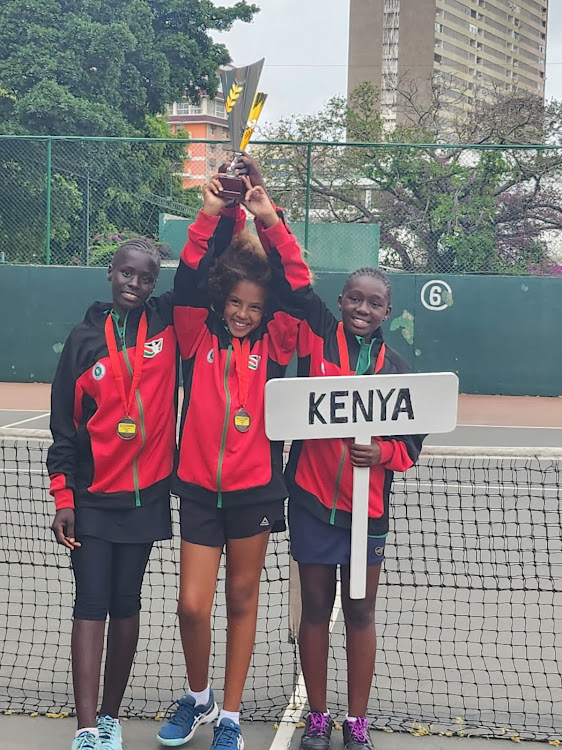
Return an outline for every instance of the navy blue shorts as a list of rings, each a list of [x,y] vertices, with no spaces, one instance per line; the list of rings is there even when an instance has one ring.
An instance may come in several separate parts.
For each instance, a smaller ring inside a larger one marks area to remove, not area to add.
[[[297,563],[308,564],[350,565],[351,540],[351,530],[327,523],[319,519],[298,503],[289,501],[289,524],[291,555]],[[383,562],[386,537],[368,537],[367,564],[370,566],[379,565]]]

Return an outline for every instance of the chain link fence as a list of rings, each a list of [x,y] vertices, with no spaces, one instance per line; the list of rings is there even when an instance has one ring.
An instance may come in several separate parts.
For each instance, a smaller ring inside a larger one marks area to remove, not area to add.
[[[273,199],[283,207],[313,269],[348,271],[363,265],[379,265],[402,272],[562,275],[562,149],[546,147],[452,146],[413,144],[377,144],[262,142],[252,146]],[[186,229],[201,205],[201,187],[230,155],[227,144],[220,140],[63,138],[1,136],[0,145],[0,263],[106,265],[120,240],[133,236],[147,236],[158,241],[164,259],[176,260],[186,236]]]

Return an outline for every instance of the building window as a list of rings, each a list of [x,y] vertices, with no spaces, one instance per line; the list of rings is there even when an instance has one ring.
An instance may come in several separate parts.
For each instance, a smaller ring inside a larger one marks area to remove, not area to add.
[[[478,32],[478,27],[472,24],[469,24],[469,31],[474,34],[477,34]]]
[[[210,127],[210,134],[213,135],[216,133],[216,126],[212,125]]]
[[[201,105],[194,105],[187,102],[177,102],[177,115],[196,115],[202,113],[202,109]]]
[[[216,117],[224,119],[226,116],[226,112],[224,103],[221,101],[215,100],[215,115]]]

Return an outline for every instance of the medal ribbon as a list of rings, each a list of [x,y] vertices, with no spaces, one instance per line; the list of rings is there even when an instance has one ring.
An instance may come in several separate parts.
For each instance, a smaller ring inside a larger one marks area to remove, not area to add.
[[[246,406],[249,389],[249,368],[250,342],[248,338],[244,338],[241,343],[239,338],[232,337],[232,344],[235,355],[235,366],[237,374],[240,405],[243,409]]]
[[[337,339],[340,361],[340,368],[343,372],[344,375],[354,375],[355,373],[350,369],[350,365],[348,347],[343,325],[343,322],[339,322],[337,329]],[[376,361],[374,373],[378,373],[382,368],[384,363],[385,353],[385,344],[383,341]]]
[[[139,323],[137,334],[135,358],[133,369],[132,380],[128,398],[127,398],[121,360],[118,353],[112,318],[110,314],[107,316],[105,326],[105,334],[111,366],[125,412],[125,416],[128,416],[133,402],[135,393],[138,388],[140,382],[143,364],[144,351],[147,335],[147,321],[146,312],[143,310]],[[123,347],[125,347],[125,341],[123,341]]]

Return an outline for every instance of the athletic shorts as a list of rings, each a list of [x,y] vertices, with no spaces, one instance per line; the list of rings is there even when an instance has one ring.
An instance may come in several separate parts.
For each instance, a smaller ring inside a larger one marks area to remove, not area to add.
[[[296,562],[306,564],[350,565],[351,529],[332,525],[319,519],[298,503],[289,501],[289,526],[291,555]],[[383,563],[386,537],[368,537],[367,566],[379,565]]]
[[[277,500],[225,509],[193,501],[185,498],[181,498],[180,507],[180,530],[182,540],[195,544],[213,547],[221,547],[230,539],[238,539],[252,537],[269,530],[275,532],[285,530],[284,513],[284,500]]]
[[[114,619],[127,619],[138,613],[141,607],[141,591],[142,581],[153,543],[115,543],[89,536],[80,536],[81,545],[70,552],[76,587],[74,614],[75,619],[95,621],[105,621],[108,614]]]

